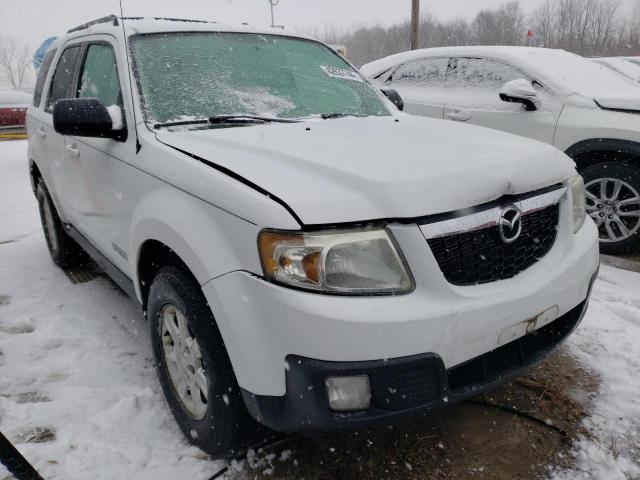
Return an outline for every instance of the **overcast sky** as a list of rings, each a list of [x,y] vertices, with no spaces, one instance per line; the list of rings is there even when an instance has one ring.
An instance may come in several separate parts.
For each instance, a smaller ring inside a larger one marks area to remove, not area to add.
[[[0,35],[12,35],[20,38],[36,48],[45,37],[59,35],[71,27],[99,17],[120,11],[118,0],[0,0]],[[385,26],[400,22],[409,18],[411,0],[281,0],[276,9],[276,23],[292,27],[311,27],[322,31],[325,25],[337,25],[345,29],[366,25],[379,24]],[[138,16],[163,16],[185,18],[200,18],[238,23],[243,22],[259,25],[270,23],[269,0],[123,0],[125,15]],[[422,0],[423,9],[442,18],[471,17],[481,9],[500,5],[505,0]],[[541,4],[545,0],[521,0],[521,4],[529,11]],[[630,5],[633,0],[623,0],[625,4]]]

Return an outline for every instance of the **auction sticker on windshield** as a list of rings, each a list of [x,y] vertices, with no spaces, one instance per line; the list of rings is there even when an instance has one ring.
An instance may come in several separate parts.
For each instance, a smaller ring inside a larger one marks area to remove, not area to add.
[[[328,66],[320,66],[327,76],[334,78],[338,78],[355,81],[362,82],[362,78],[353,70],[336,67]]]

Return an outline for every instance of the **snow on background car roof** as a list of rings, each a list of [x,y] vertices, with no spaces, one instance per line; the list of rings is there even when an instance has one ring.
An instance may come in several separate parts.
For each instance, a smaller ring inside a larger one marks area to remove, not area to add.
[[[0,89],[0,107],[6,106],[27,107],[31,104],[32,96],[26,93],[20,91],[9,89]]]
[[[549,85],[566,95],[576,94],[591,98],[610,96],[610,92],[615,92],[617,97],[632,97],[640,100],[640,86],[605,67],[583,57],[561,50],[527,47],[453,47],[425,49],[401,53],[364,65],[360,70],[369,78],[379,75],[399,64],[431,56],[467,56],[495,58],[519,67],[544,83]]]

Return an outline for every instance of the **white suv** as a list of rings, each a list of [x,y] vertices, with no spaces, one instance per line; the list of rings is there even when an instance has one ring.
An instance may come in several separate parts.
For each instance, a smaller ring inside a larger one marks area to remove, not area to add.
[[[553,147],[499,132],[404,115],[333,50],[315,40],[276,31],[185,21],[124,19],[112,17],[73,30],[52,47],[41,70],[33,106],[28,113],[30,171],[51,256],[62,267],[78,261],[80,245],[140,304],[148,319],[159,378],[176,421],[192,442],[213,455],[226,455],[257,440],[271,429],[284,432],[333,430],[391,421],[458,401],[505,382],[545,356],[575,328],[584,314],[599,262],[596,226],[585,214],[584,186],[570,159]]]
[[[588,59],[560,50],[518,47],[451,47],[428,49],[402,53],[376,61],[362,67],[361,71],[378,86],[396,89],[404,99],[407,111],[415,114],[485,126],[533,138],[554,145],[573,159],[586,182],[588,212],[598,225],[602,250],[607,253],[623,253],[640,246],[640,85]]]

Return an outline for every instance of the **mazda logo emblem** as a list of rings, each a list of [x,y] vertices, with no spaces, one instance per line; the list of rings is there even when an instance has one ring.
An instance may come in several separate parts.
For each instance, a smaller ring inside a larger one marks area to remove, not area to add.
[[[514,204],[503,209],[500,215],[498,224],[500,236],[503,242],[509,244],[515,242],[520,236],[522,232],[522,214],[520,209]]]

